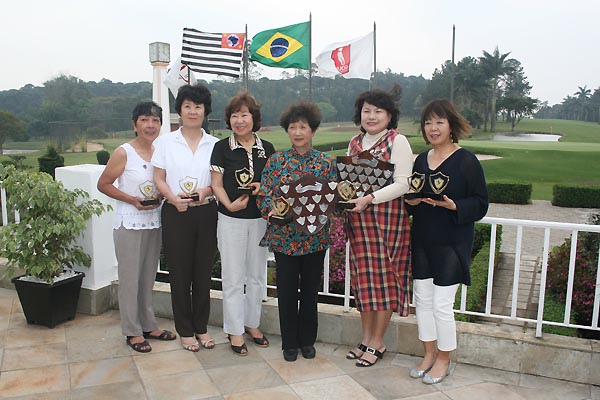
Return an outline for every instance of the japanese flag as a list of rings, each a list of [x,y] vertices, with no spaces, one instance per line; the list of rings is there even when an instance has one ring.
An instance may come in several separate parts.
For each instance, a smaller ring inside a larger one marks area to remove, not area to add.
[[[369,34],[349,41],[329,44],[316,58],[316,62],[318,67],[319,75],[326,77],[331,77],[336,75],[340,75],[345,78],[351,78],[370,79],[373,70],[374,48],[374,33],[370,32]]]

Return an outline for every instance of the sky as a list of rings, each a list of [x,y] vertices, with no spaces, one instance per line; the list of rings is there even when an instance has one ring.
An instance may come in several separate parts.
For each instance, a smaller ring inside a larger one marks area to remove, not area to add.
[[[3,3],[0,15],[0,90],[17,89],[27,84],[38,86],[60,74],[73,75],[85,81],[99,81],[104,78],[117,82],[152,81],[153,74],[149,59],[149,44],[156,41],[170,43],[172,61],[181,51],[182,28],[187,27],[207,32],[244,32],[246,25],[249,38],[261,31],[307,21],[312,13],[312,61],[330,43],[349,40],[369,33],[376,22],[377,69],[430,78],[434,70],[451,57],[452,27],[456,27],[455,62],[466,56],[480,57],[483,50],[491,53],[497,45],[500,51],[520,61],[532,87],[531,96],[555,105],[585,85],[593,91],[600,87],[600,30],[596,24],[600,9],[600,2],[593,0],[363,0],[328,1],[324,0],[275,1],[269,0],[170,0],[166,1],[100,0],[12,0]],[[270,79],[280,78],[283,70],[263,66],[262,70]],[[200,78],[215,79],[210,75]]]

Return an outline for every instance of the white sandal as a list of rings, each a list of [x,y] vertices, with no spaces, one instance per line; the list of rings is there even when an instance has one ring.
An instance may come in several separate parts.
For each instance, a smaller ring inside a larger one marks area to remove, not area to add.
[[[186,339],[195,339],[194,337],[181,337],[181,344],[184,349],[193,352],[198,352],[200,349],[200,345],[197,340],[196,340],[192,343],[184,343],[183,341]]]

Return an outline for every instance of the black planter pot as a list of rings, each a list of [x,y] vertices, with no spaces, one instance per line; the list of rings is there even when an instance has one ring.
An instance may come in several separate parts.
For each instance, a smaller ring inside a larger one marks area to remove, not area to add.
[[[11,280],[14,284],[28,324],[34,324],[46,326],[53,329],[57,324],[74,319],[75,317],[82,281],[85,275],[83,272],[77,272],[77,275],[52,284],[33,282],[21,280],[17,276]]]

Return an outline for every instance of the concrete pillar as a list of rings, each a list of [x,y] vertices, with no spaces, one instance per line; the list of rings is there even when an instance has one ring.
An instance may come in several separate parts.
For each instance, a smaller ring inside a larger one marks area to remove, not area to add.
[[[163,121],[161,130],[161,134],[168,133],[171,131],[170,126],[170,115],[169,92],[168,88],[163,83],[167,73],[167,68],[170,61],[170,47],[169,43],[156,42],[149,44],[149,56],[150,62],[153,68],[153,81],[152,100],[162,107],[163,113],[162,117]]]

